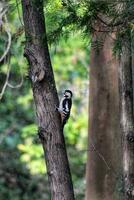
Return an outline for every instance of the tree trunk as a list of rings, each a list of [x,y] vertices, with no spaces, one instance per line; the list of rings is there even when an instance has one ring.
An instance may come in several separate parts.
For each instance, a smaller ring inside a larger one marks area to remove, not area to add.
[[[120,92],[120,118],[121,130],[123,138],[123,164],[124,178],[124,182],[125,200],[130,200],[134,199],[134,125],[133,104],[133,91],[132,70],[132,64],[131,45],[131,41],[124,40],[125,44],[122,48],[122,53],[120,59],[119,76],[120,88],[119,86]],[[126,44],[125,41],[127,42]]]
[[[113,55],[112,49],[113,45],[113,40],[114,34],[108,33],[97,32],[93,36],[93,43],[91,49],[91,60],[89,76],[90,76],[89,97],[89,137],[88,142],[89,146],[88,159],[86,173],[87,186],[86,189],[86,200],[113,200],[122,199],[117,191],[117,186],[120,180],[120,173],[122,173],[121,163],[121,139],[119,129],[119,108],[118,85],[118,64],[117,60]],[[99,52],[95,49],[97,43],[100,43],[100,47]]]
[[[30,67],[29,71],[29,75],[32,81],[32,85],[33,93],[36,109],[37,118],[39,127],[39,134],[43,146],[47,168],[48,176],[50,184],[51,194],[51,200],[74,200],[73,188],[69,166],[68,161],[65,145],[64,139],[63,132],[61,128],[61,122],[59,114],[56,110],[56,106],[59,104],[55,84],[51,63],[48,48],[46,35],[44,15],[43,12],[43,0],[22,0],[23,17],[25,26],[26,44],[24,53],[27,58]]]

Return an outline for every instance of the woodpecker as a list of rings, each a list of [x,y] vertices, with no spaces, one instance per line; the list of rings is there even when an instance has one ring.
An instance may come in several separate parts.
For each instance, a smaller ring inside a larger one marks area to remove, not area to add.
[[[70,117],[70,113],[72,104],[72,97],[73,95],[71,91],[69,90],[65,90],[63,96],[60,101],[59,108],[58,106],[58,110],[61,116],[62,124],[62,126],[63,128],[69,118]]]

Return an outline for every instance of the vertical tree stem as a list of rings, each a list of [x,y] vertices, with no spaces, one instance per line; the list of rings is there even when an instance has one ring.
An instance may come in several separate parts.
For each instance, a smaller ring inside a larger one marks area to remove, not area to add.
[[[45,154],[45,158],[47,167],[48,176],[50,184],[51,194],[51,200],[74,200],[74,194],[69,165],[66,151],[63,133],[61,126],[60,116],[59,115],[55,108],[58,106],[58,99],[52,68],[48,49],[46,33],[45,26],[45,21],[43,11],[43,0],[22,0],[23,17],[24,21],[25,28],[26,42],[25,49],[24,53],[29,63],[30,67],[29,71],[29,75],[32,81],[33,94],[36,108],[36,111],[39,128],[39,133],[42,143]]]
[[[121,130],[123,138],[123,160],[124,182],[125,196],[125,200],[130,200],[134,199],[134,129],[133,100],[133,94],[132,73],[132,62],[131,45],[131,41],[129,36],[129,40],[127,36],[127,38],[124,38],[124,43],[122,49],[122,53],[120,57],[119,73],[119,77],[120,101],[120,118]]]

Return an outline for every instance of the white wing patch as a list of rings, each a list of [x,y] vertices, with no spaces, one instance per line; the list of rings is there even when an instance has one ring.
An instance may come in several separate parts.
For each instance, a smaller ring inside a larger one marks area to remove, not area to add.
[[[63,97],[60,102],[58,110],[61,111],[63,111],[63,102],[65,98],[66,97]]]
[[[65,104],[66,112],[69,112],[68,101],[66,101],[66,106]]]

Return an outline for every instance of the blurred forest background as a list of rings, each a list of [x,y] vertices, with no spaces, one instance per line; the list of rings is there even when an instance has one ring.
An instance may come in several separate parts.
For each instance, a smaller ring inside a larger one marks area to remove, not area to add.
[[[51,186],[51,193],[55,193],[57,199],[64,197],[68,199],[74,199],[67,159],[61,132],[60,120],[57,120],[58,113],[52,114],[50,104],[57,104],[58,102],[54,95],[56,95],[47,46],[46,35],[44,28],[44,12],[45,14],[46,28],[50,54],[57,88],[60,99],[65,89],[70,89],[73,93],[73,103],[71,115],[68,123],[64,129],[64,133],[73,182],[74,187],[75,197],[78,200],[83,200],[86,186],[86,200],[105,200],[122,199],[129,200],[134,198],[134,103],[134,55],[133,51],[134,41],[134,0],[121,1],[93,0],[22,0],[2,0],[0,3],[0,200],[8,200],[50,199],[50,192],[47,177],[47,171],[50,182],[54,180]],[[41,140],[46,154],[45,158],[48,164],[47,170],[44,162],[44,156],[38,133],[43,133]],[[46,119],[50,122],[55,118],[55,125],[59,124],[57,129],[53,126],[48,128]],[[34,105],[30,79],[31,79],[35,97],[36,109]],[[36,111],[38,115],[39,130],[37,127]],[[26,39],[24,32],[23,16],[24,16]],[[90,103],[88,113],[88,98]],[[21,2],[23,6],[23,15],[22,14]],[[51,98],[45,97],[50,93]],[[24,57],[28,57],[28,63]],[[89,116],[89,126],[88,123],[88,114]],[[47,76],[44,75],[47,70]],[[46,107],[49,108],[46,112]]]
[[[27,77],[28,71],[28,67],[26,59],[23,56],[23,51],[25,42],[20,1],[10,0],[8,5],[7,20],[9,20],[5,24],[10,30],[12,41],[10,51],[10,62],[4,61],[0,64],[0,91],[2,91],[9,71],[9,83],[11,84],[6,85],[5,91],[0,100],[0,200],[27,200],[31,199],[50,200],[46,170],[44,166],[44,157],[42,147],[38,138],[37,131],[36,120],[30,81]],[[52,43],[50,34],[49,47],[54,73],[59,96],[60,97],[65,88],[73,90],[73,104],[71,116],[67,125],[66,125],[64,133],[67,146],[67,150],[72,174],[76,199],[80,200],[84,198],[85,186],[85,169],[87,150],[87,132],[88,110],[88,85],[89,55],[90,49],[89,40],[85,39],[80,31],[76,32],[71,31],[70,24],[66,30],[67,34],[65,34],[58,39],[58,42]],[[50,0],[44,8],[46,12],[46,23],[48,36],[51,31],[50,29],[58,26],[55,22],[59,17],[59,22],[66,13],[61,12],[62,10],[61,5],[59,0],[52,1]],[[7,34],[3,28],[0,33],[0,55],[2,55],[4,50],[7,45]],[[83,11],[79,10],[81,15]]]

